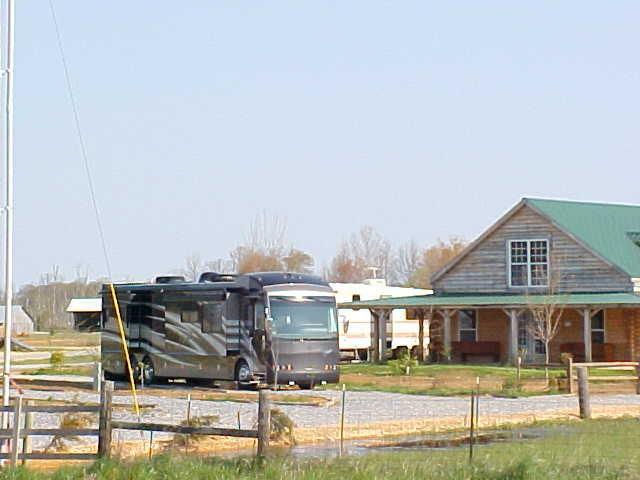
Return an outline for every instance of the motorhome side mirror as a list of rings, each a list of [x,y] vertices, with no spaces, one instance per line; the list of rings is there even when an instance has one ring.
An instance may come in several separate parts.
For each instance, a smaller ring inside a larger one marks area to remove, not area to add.
[[[348,333],[349,325],[349,319],[345,316],[340,316],[343,326],[343,333],[346,334]]]

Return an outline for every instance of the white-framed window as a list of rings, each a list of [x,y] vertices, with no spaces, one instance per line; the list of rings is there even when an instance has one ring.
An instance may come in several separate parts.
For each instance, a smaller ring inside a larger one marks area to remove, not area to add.
[[[459,339],[461,341],[476,341],[477,337],[477,310],[458,310],[458,317]]]
[[[532,239],[530,240],[511,240],[508,242],[509,274],[509,286],[514,287],[543,287],[548,286],[549,264],[549,242],[545,239]]]

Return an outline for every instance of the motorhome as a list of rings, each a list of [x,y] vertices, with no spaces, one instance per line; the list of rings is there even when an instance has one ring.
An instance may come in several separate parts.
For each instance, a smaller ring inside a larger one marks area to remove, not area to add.
[[[371,348],[371,325],[372,317],[370,311],[366,309],[355,310],[347,309],[338,309],[339,345],[342,356],[363,360],[368,359],[368,354]],[[368,279],[360,283],[331,283],[330,285],[336,293],[337,304],[355,301],[373,300],[383,298],[403,297],[432,294],[432,290],[391,286],[387,284],[385,279]],[[392,311],[391,319],[387,323],[387,348],[394,355],[403,350],[409,351],[418,346],[418,320],[409,313],[409,319],[405,308]]]
[[[293,273],[268,272],[238,275],[211,273],[203,273],[198,282],[187,282],[181,277],[158,277],[153,284],[115,284],[114,288],[132,365],[136,366],[135,375],[148,384],[158,379],[183,378],[190,380],[232,380],[239,384],[262,383],[294,384],[307,388],[326,383],[337,383],[339,376],[338,330],[335,295],[328,283],[315,276]],[[102,290],[102,314],[101,319],[103,368],[107,376],[124,375],[127,370],[111,287],[108,283]]]

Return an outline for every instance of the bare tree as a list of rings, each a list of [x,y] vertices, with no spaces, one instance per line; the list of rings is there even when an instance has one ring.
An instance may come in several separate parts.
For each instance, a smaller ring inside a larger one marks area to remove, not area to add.
[[[410,286],[421,288],[431,288],[430,277],[460,253],[467,246],[467,242],[461,238],[456,236],[451,236],[446,242],[438,238],[437,243],[426,248],[422,253],[418,268],[410,275],[406,284]]]
[[[347,242],[343,242],[338,252],[331,261],[330,265],[325,271],[324,276],[330,281],[343,283],[358,282],[365,278],[365,266],[363,259],[354,258],[349,249]]]
[[[184,267],[182,270],[182,274],[184,275],[187,280],[193,281],[197,281],[199,276],[203,269],[203,265],[202,260],[200,254],[196,253],[192,253],[192,254],[186,257]]]
[[[65,311],[72,298],[81,297],[93,297],[97,296],[102,284],[102,280],[89,281],[85,278],[79,278],[70,282],[64,282],[60,266],[54,266],[50,271],[40,276],[40,282],[36,284],[27,284],[22,286],[16,294],[15,303],[24,307],[25,311],[35,320],[37,330],[56,329],[65,329],[72,327],[71,316]]]
[[[293,248],[291,248],[287,255],[282,258],[282,262],[285,270],[290,272],[307,273],[311,273],[314,268],[314,260],[311,255],[303,251]]]
[[[420,248],[414,240],[410,240],[398,248],[394,263],[395,276],[399,283],[404,284],[408,284],[413,275],[422,267],[422,254]]]
[[[287,226],[286,219],[277,215],[272,215],[265,211],[261,214],[256,216],[253,220],[250,226],[246,246],[251,249],[260,251],[267,256],[278,258],[283,257],[286,250],[285,241]]]
[[[314,261],[311,255],[286,244],[286,221],[281,217],[264,212],[252,221],[247,238],[245,243],[235,248],[230,254],[231,260],[235,271],[242,273],[261,271],[276,271],[285,270],[297,272],[309,272],[313,270]]]
[[[365,225],[358,232],[351,235],[348,241],[343,241],[338,252],[331,262],[325,274],[329,280],[337,282],[359,282],[371,276],[370,272],[373,267],[379,272],[379,276],[391,282],[395,281],[392,261],[393,257],[390,243],[372,227]]]
[[[215,260],[205,262],[204,265],[203,270],[212,272],[225,273],[233,271],[233,262],[229,259],[224,259],[220,258]]]
[[[528,305],[527,310],[530,314],[530,318],[527,325],[527,329],[536,340],[542,342],[544,346],[545,362],[545,377],[548,383],[549,375],[547,366],[550,362],[550,345],[552,341],[557,335],[559,331],[566,302],[566,298],[562,297],[558,295],[560,285],[563,279],[562,270],[563,260],[557,257],[552,255],[548,264],[552,267],[547,273],[547,286],[542,294],[532,295],[528,292],[526,296]]]

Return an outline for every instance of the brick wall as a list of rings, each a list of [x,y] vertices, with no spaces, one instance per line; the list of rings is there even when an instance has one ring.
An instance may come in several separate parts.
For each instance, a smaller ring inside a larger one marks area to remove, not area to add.
[[[605,342],[614,345],[614,360],[640,360],[640,309],[616,309],[605,309]],[[503,363],[508,361],[509,351],[509,319],[506,313],[501,309],[478,309],[477,341],[484,341],[501,342],[500,359]],[[567,309],[563,311],[558,333],[551,343],[551,362],[560,362],[561,351],[560,346],[565,343],[583,343],[583,315],[581,310]],[[453,342],[459,340],[459,334],[457,314],[453,314],[451,321],[451,336]],[[441,321],[436,321],[432,333],[433,338],[441,341]],[[473,361],[489,361],[488,359],[478,358]],[[453,357],[453,361],[457,363],[461,359]]]

